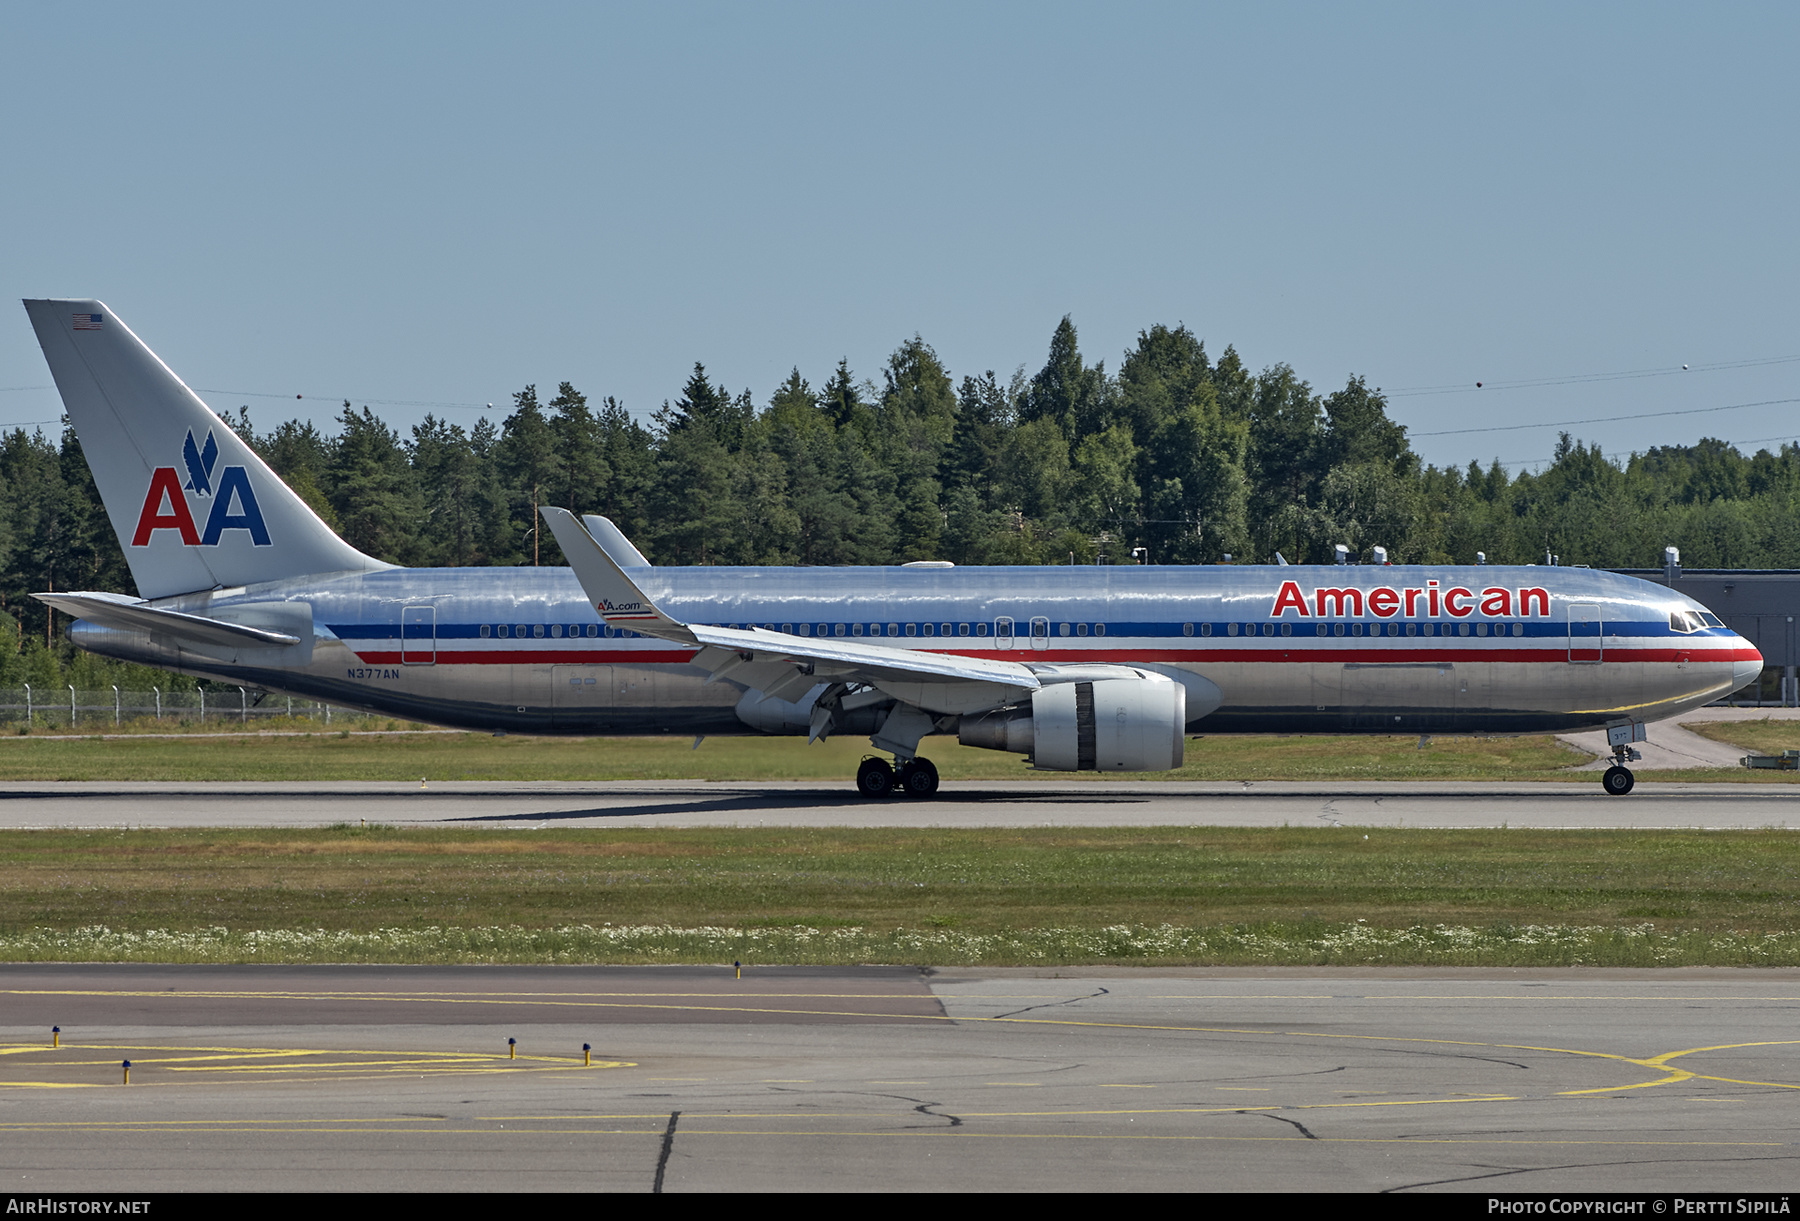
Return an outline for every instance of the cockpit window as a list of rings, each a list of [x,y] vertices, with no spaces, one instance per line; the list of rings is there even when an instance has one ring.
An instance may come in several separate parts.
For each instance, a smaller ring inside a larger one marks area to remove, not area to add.
[[[1724,628],[1725,626],[1721,620],[1715,615],[1709,612],[1702,612],[1701,617],[1707,626],[1717,628]]]
[[[1691,633],[1701,631],[1707,626],[1698,613],[1678,609],[1670,612],[1669,624],[1672,631],[1680,633]]]

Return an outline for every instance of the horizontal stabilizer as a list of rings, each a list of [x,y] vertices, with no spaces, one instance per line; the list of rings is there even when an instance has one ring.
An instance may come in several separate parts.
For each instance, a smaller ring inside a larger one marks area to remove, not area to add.
[[[33,597],[74,617],[115,629],[157,633],[216,647],[237,648],[294,646],[301,643],[300,638],[290,634],[151,606],[142,600],[105,592],[80,592],[76,593],[38,593]]]

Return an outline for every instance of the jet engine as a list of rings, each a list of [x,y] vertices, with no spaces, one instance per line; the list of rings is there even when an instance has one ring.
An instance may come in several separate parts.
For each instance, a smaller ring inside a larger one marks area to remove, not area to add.
[[[1030,703],[961,719],[957,738],[962,745],[1030,754],[1034,767],[1045,770],[1118,772],[1168,770],[1182,766],[1186,712],[1186,687],[1161,676],[1086,681],[1056,683],[1033,692]]]

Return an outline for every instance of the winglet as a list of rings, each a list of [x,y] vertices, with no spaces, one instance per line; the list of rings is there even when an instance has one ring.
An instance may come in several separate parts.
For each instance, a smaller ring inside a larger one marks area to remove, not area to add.
[[[610,519],[599,515],[584,515],[580,520],[589,533],[622,568],[649,567],[651,562],[639,551]]]
[[[606,623],[654,636],[689,643],[697,643],[686,625],[662,612],[577,519],[566,510],[550,506],[539,507],[590,601]]]

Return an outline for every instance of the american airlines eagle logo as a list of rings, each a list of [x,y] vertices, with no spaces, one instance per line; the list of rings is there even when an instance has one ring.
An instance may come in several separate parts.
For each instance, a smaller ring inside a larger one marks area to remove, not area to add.
[[[254,546],[270,546],[271,540],[245,466],[237,465],[216,468],[220,449],[211,429],[201,446],[190,429],[181,450],[187,478],[184,485],[181,474],[173,465],[154,469],[131,543],[133,547],[148,546],[157,530],[175,530],[186,546],[217,546],[225,530],[247,530]],[[196,508],[207,509],[203,530],[196,527]],[[201,502],[197,505],[190,502],[190,493]]]

